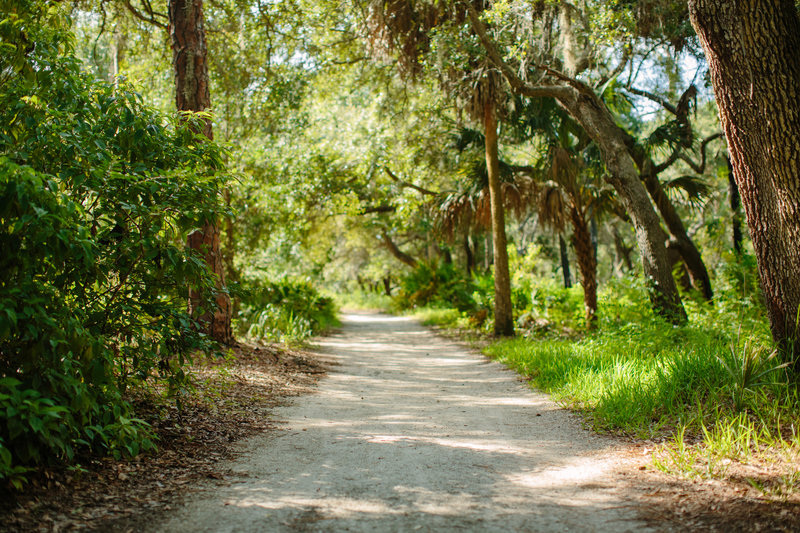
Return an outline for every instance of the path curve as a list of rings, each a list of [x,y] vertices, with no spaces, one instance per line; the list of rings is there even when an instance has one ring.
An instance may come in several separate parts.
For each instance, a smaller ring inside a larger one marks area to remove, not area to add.
[[[584,431],[576,418],[541,394],[531,391],[513,372],[433,333],[408,318],[366,313],[344,314],[341,331],[319,341],[319,351],[337,362],[316,393],[299,398],[275,413],[286,425],[283,431],[250,439],[224,484],[199,492],[163,523],[153,525],[155,531],[183,532],[328,531],[598,531],[650,531],[619,482],[619,470],[632,467],[614,440]]]

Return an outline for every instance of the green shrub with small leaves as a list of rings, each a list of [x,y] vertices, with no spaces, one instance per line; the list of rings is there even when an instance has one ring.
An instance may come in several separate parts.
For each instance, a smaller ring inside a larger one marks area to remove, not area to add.
[[[434,261],[432,262],[421,262],[409,273],[400,280],[400,288],[394,299],[394,305],[400,309],[409,309],[426,306],[435,306],[453,307],[462,311],[475,309],[478,305],[474,293],[479,287],[456,266],[452,263]],[[485,291],[480,291],[481,295],[485,295]]]
[[[261,280],[249,279],[243,282],[241,287],[242,297],[242,307],[238,320],[237,328],[241,334],[257,340],[279,341],[290,344],[296,343],[323,331],[336,322],[336,306],[331,298],[321,295],[311,283],[287,279],[275,282]]]
[[[185,247],[186,235],[220,212],[222,153],[218,145],[197,136],[196,117],[165,117],[147,107],[132,89],[93,80],[70,54],[69,22],[57,5],[24,1],[0,3],[0,48],[14,52],[0,59],[0,244],[0,432],[0,476],[19,488],[29,465],[72,460],[80,449],[130,456],[154,446],[148,425],[135,417],[124,395],[127,387],[152,379],[164,381],[172,392],[185,386],[184,366],[191,351],[210,346],[186,308],[189,285],[211,295],[214,279],[200,256]]]

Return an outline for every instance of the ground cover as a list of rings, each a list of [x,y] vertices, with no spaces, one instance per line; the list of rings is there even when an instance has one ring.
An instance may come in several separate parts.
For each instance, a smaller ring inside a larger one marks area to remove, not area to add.
[[[134,531],[161,512],[170,510],[193,486],[208,480],[221,480],[220,461],[236,455],[236,443],[249,436],[276,427],[270,410],[293,396],[308,392],[325,370],[325,366],[308,353],[269,345],[240,344],[223,358],[200,359],[190,368],[195,386],[194,392],[181,397],[181,409],[171,400],[164,399],[158,390],[139,392],[133,400],[138,415],[151,425],[158,438],[156,450],[127,459],[83,457],[76,466],[40,470],[22,492],[12,491],[0,495],[0,531],[67,531],[79,529]]]

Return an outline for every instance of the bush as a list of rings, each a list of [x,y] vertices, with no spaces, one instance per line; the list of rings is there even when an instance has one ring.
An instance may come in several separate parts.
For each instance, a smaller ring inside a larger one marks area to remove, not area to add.
[[[430,263],[420,262],[416,268],[400,280],[400,288],[394,299],[394,305],[400,309],[407,309],[426,306],[434,306],[453,307],[461,311],[476,309],[478,305],[474,296],[476,284],[470,279],[452,263],[434,261]]]
[[[91,80],[68,54],[70,37],[33,18],[51,19],[58,7],[26,2],[15,13],[0,12],[4,30],[0,35],[5,47],[18,45],[6,30],[12,25],[37,46],[4,66],[4,80],[0,88],[0,250],[0,418],[0,475],[19,485],[24,467],[42,462],[71,461],[80,448],[129,456],[153,445],[148,425],[135,418],[123,392],[130,386],[150,378],[164,381],[173,392],[184,385],[183,367],[191,350],[209,346],[186,311],[187,289],[191,284],[211,295],[214,280],[201,258],[184,245],[188,232],[219,214],[221,148],[197,138],[192,121],[172,121],[145,107],[135,92]],[[26,75],[5,77],[8,70]]]
[[[239,315],[237,328],[239,332],[257,340],[281,341],[287,343],[299,342],[326,329],[336,322],[336,309],[332,299],[321,295],[309,282],[286,280],[276,282],[269,282],[253,279],[242,282],[242,308]]]

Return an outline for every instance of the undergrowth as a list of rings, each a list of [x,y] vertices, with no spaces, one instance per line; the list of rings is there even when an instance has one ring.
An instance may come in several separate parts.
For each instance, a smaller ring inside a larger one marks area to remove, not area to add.
[[[287,279],[275,282],[253,279],[247,279],[242,284],[242,305],[236,325],[239,335],[244,335],[253,340],[281,342],[287,345],[296,345],[317,334],[337,324],[336,306],[331,298],[321,295],[315,287],[307,282]]]

